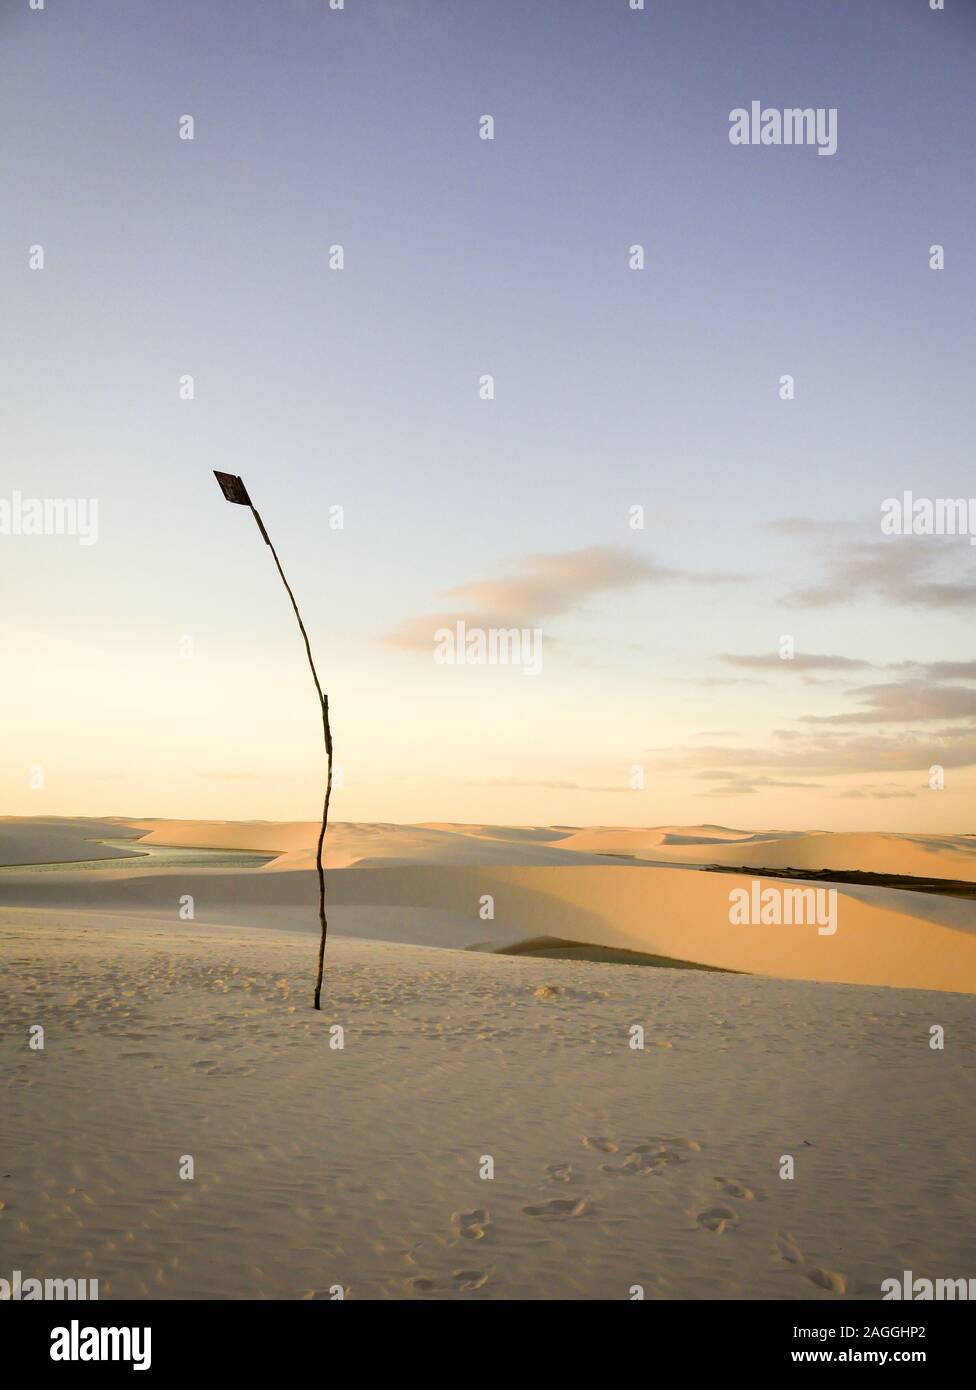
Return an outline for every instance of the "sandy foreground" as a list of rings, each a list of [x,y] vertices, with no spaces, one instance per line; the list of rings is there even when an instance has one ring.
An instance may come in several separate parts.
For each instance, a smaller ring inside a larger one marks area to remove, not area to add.
[[[735,876],[588,857],[601,851],[559,849],[572,830],[429,827],[353,827],[345,837],[346,868],[331,875],[335,899],[322,1014],[309,1009],[315,950],[313,894],[300,830],[274,832],[285,863],[247,870],[116,868],[0,872],[3,1105],[0,1109],[0,1276],[98,1278],[100,1297],[326,1298],[339,1285],[349,1298],[628,1298],[639,1285],[647,1298],[878,1299],[885,1278],[976,1276],[976,1199],[966,1175],[976,1140],[976,1028],[972,997],[973,903],[881,889],[852,888],[835,937],[800,928],[728,928],[727,895]],[[611,944],[616,940],[694,960],[738,953],[744,975],[496,955],[497,944],[546,934]],[[93,841],[145,823],[41,823],[34,843],[88,861]],[[157,843],[208,843],[205,827],[157,823]],[[0,821],[0,858],[15,864],[30,836]],[[956,879],[968,853],[963,836],[944,850]],[[855,971],[898,977],[883,983],[837,983]],[[478,899],[498,890],[495,920],[480,920]],[[264,832],[213,830],[235,848]],[[194,895],[197,919],[180,921],[179,901]],[[44,1027],[44,1050],[27,1046],[35,1026]],[[932,1026],[944,1028],[944,1049],[929,1046]],[[794,1158],[795,1178],[780,1177],[784,1155]]]

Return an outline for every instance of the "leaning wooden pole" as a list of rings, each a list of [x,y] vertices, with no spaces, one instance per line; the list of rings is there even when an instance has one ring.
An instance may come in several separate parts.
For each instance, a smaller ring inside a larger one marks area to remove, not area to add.
[[[313,1008],[320,1011],[320,1003],[328,925],[326,911],[325,878],[323,864],[323,846],[327,829],[333,777],[333,747],[330,723],[328,695],[324,694],[315,667],[309,640],[296,599],[286,577],[278,555],[257,509],[253,506],[243,481],[234,475],[223,474],[215,471],[215,475],[227,500],[249,507],[263,538],[270,549],[276,566],[293,608],[304,643],[321,710],[326,762],[326,781],[321,825],[317,845],[316,862],[319,890],[319,907],[320,937]]]

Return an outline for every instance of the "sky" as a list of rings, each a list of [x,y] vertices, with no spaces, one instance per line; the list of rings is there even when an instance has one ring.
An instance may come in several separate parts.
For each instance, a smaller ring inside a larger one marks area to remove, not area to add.
[[[3,643],[0,814],[315,819],[322,803],[321,727],[300,636],[268,551],[246,509],[223,502],[212,469],[243,475],[301,604],[333,715],[338,819],[976,831],[976,552],[966,535],[885,535],[880,524],[886,498],[974,498],[974,399],[976,5],[967,0],[749,0],[557,0],[409,0],[207,0],[0,0],[0,373],[0,639]],[[760,107],[835,110],[837,147],[730,142],[732,111]],[[542,668],[438,662],[436,632],[541,631]],[[15,533],[16,498],[97,501],[97,536]]]

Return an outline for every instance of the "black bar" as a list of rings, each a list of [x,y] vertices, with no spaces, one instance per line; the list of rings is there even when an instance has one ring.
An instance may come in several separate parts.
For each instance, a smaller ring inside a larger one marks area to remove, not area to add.
[[[52,1347],[65,1341],[54,1329],[80,1325],[74,1349],[90,1344],[82,1328],[150,1328],[148,1373],[171,1377],[201,1369],[226,1373],[324,1376],[343,1354],[354,1359],[347,1373],[367,1372],[372,1380],[385,1365],[391,1376],[411,1378],[441,1361],[449,1343],[477,1336],[477,1370],[481,1380],[494,1363],[507,1379],[538,1356],[548,1381],[561,1364],[569,1374],[578,1371],[581,1347],[612,1368],[615,1381],[628,1366],[649,1376],[666,1364],[693,1377],[712,1369],[744,1376],[756,1371],[783,1371],[830,1365],[875,1365],[897,1370],[948,1370],[964,1362],[972,1343],[972,1308],[967,1302],[800,1301],[777,1303],[749,1301],[609,1303],[505,1302],[473,1298],[460,1300],[484,1306],[452,1314],[448,1329],[435,1300],[376,1302],[352,1299],[296,1302],[20,1302],[0,1309],[5,1364],[18,1366],[20,1375],[84,1370],[132,1375],[134,1361],[52,1360]],[[145,1335],[129,1349],[145,1358]],[[462,1363],[457,1371],[466,1377],[471,1369]]]

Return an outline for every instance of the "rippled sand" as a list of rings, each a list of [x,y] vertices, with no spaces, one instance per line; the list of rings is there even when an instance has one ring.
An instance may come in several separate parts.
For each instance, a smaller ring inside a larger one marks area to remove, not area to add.
[[[971,999],[961,995],[503,956],[347,939],[330,942],[323,1013],[308,1008],[315,943],[303,932],[179,924],[167,918],[5,908],[0,914],[3,1078],[0,1238],[5,1275],[98,1278],[101,1297],[330,1297],[338,1288],[355,1298],[621,1298],[640,1285],[646,1298],[879,1298],[881,1281],[908,1268],[928,1277],[968,1275],[976,1268],[976,1199],[965,1175],[976,1143],[973,1084],[976,1038]],[[44,1026],[44,1051],[28,1048],[29,1028]],[[945,1050],[929,1047],[932,1024],[945,1028]],[[783,1155],[795,1159],[795,1179],[780,1178]],[[192,1156],[193,1181],[178,1175]]]

